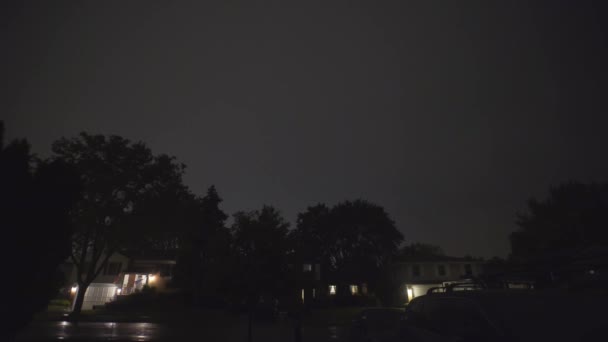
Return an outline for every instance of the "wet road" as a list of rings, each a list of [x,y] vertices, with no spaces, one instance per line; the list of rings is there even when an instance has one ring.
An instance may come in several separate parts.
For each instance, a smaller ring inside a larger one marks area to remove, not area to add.
[[[151,323],[110,323],[88,322],[73,323],[65,322],[50,322],[38,323],[31,326],[18,336],[17,341],[59,341],[63,340],[70,341],[159,341],[171,339],[167,326]]]
[[[236,319],[233,325],[220,327],[211,325],[191,324],[170,325],[151,323],[117,323],[83,322],[78,323],[64,322],[38,322],[30,326],[17,337],[16,342],[70,341],[220,341],[237,341],[241,342],[247,340],[247,329],[244,321]],[[294,341],[293,325],[287,324],[280,324],[253,326],[254,341]],[[304,327],[302,332],[303,342],[314,341],[336,341],[341,340],[340,336],[343,329],[339,327]]]

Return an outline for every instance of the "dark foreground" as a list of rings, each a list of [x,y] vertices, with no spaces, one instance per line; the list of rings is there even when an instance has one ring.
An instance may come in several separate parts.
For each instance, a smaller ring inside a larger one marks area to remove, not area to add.
[[[215,322],[200,322],[196,321],[175,323],[138,323],[116,322],[86,322],[74,323],[63,321],[50,322],[50,321],[34,322],[17,337],[17,341],[150,341],[247,341],[247,316],[236,316],[232,321],[219,324]],[[287,320],[279,322],[257,323],[253,325],[253,341],[294,341],[294,325],[292,321]],[[302,331],[302,341],[335,341],[342,338],[341,334],[344,329],[336,326],[303,326]]]

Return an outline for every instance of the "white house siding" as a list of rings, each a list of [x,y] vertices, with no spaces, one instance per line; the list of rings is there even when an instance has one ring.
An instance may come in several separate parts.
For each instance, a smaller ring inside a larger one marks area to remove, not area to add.
[[[116,293],[117,287],[115,284],[107,283],[108,284],[100,283],[92,283],[87,289],[85,295],[82,310],[92,310],[94,306],[103,305],[108,302],[114,300]]]
[[[393,275],[393,279],[400,283],[400,296],[407,301],[409,294],[413,298],[423,295],[432,287],[438,287],[442,286],[444,282],[458,281],[465,277],[466,264],[471,265],[471,276],[478,276],[482,271],[482,262],[471,260],[456,260],[444,259],[446,260],[428,261],[421,260],[417,261],[398,262],[394,264]],[[440,274],[439,269],[440,264],[444,267],[445,274]],[[414,275],[414,270],[417,266],[421,273],[417,276]]]

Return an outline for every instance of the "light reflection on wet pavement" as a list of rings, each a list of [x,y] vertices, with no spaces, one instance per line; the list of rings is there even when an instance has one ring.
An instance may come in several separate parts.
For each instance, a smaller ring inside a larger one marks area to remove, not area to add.
[[[152,323],[117,323],[109,322],[105,323],[95,322],[83,322],[75,323],[64,321],[59,322],[45,322],[36,324],[30,327],[17,337],[17,341],[47,341],[51,340],[80,341],[154,341],[161,340],[168,337],[168,329],[164,326]]]
[[[144,323],[84,322],[74,323],[65,321],[57,322],[38,322],[31,325],[17,337],[16,342],[71,341],[193,341],[197,340],[210,341],[246,341],[246,325],[240,319],[236,319],[233,325],[221,327],[190,322],[178,325],[179,326],[153,323]],[[254,326],[254,341],[294,341],[293,325],[286,322],[281,324]],[[341,340],[343,328],[334,326],[319,327],[303,327],[303,341],[336,341]]]

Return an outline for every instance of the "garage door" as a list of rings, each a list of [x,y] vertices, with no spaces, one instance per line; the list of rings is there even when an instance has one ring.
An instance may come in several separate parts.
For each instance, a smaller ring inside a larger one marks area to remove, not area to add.
[[[89,310],[93,309],[93,306],[99,305],[103,305],[108,302],[112,301],[115,297],[117,287],[113,284],[105,284],[95,283],[90,285],[87,289],[85,295],[82,310]]]

